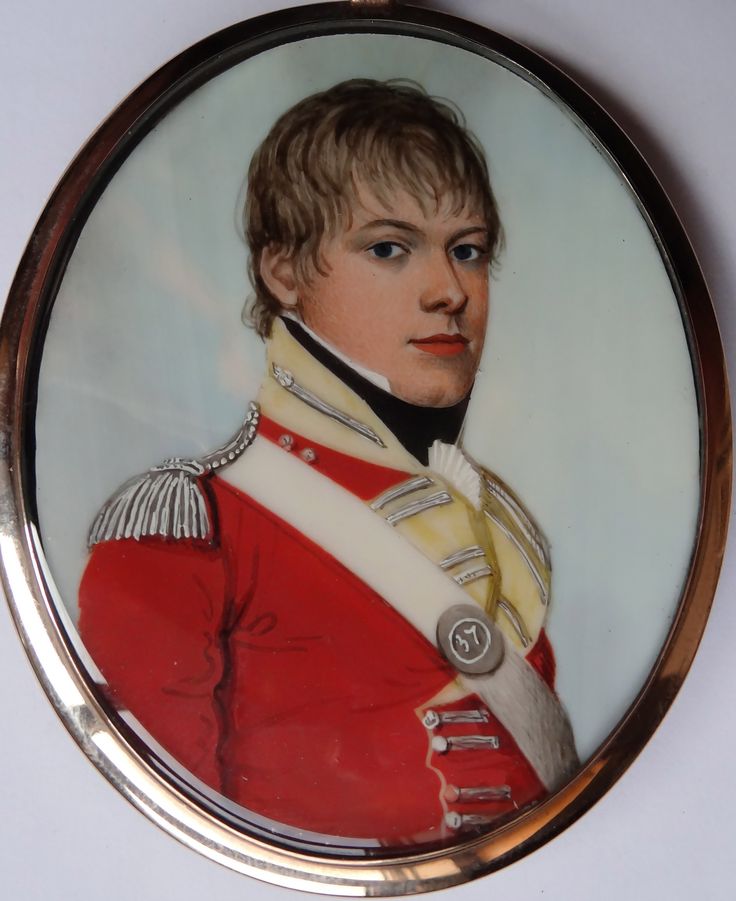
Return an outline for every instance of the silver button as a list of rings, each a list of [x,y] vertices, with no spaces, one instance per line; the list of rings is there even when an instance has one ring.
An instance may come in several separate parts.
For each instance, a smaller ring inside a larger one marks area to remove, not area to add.
[[[277,381],[282,387],[289,388],[294,384],[294,378],[291,372],[276,365],[274,365],[272,370]]]
[[[461,828],[463,821],[462,815],[456,812],[452,811],[445,814],[445,822],[447,826],[453,829],[457,829]]]
[[[282,434],[278,440],[278,444],[283,448],[288,451],[292,450],[294,442],[294,440],[292,436],[288,434]]]
[[[317,459],[317,455],[313,448],[306,448],[300,452],[300,456],[305,462],[309,464],[313,464]]]

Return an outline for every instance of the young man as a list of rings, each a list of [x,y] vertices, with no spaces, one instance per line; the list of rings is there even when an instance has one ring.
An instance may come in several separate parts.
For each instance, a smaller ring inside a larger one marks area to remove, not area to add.
[[[553,691],[554,657],[543,630],[550,590],[550,564],[545,540],[508,487],[466,457],[457,445],[486,335],[489,269],[500,241],[500,224],[482,151],[448,106],[405,84],[354,80],[303,100],[278,120],[251,163],[246,219],[255,292],[251,320],[267,342],[267,375],[243,427],[227,446],[200,460],[171,460],[126,484],[102,509],[89,534],[92,554],[80,591],[81,633],[117,704],[129,710],[161,746],[200,780],[248,811],[303,832],[394,846],[431,842],[487,826],[542,798],[568,778],[577,764],[570,725]]]

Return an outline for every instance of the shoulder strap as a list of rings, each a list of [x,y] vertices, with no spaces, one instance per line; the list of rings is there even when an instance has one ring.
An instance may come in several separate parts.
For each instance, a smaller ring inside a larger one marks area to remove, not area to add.
[[[257,438],[250,453],[228,472],[227,481],[316,543],[376,592],[400,614],[431,644],[437,648],[437,628],[440,617],[451,606],[468,602],[468,597],[459,585],[407,541],[360,499],[264,438]],[[561,703],[534,669],[507,642],[503,662],[491,675],[475,676],[458,673],[457,677],[468,693],[477,692],[512,735],[548,790],[556,787],[576,770],[577,758],[571,726]]]
[[[89,548],[100,542],[126,538],[159,537],[169,539],[213,540],[212,527],[206,496],[201,483],[201,477],[215,470],[223,468],[236,460],[252,442],[256,434],[259,418],[258,404],[251,403],[241,428],[226,444],[201,459],[171,458],[128,481],[113,494],[99,511],[91,527],[88,538]]]

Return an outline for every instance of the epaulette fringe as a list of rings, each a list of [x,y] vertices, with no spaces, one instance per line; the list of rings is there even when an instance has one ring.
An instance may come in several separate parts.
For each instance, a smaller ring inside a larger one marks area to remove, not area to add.
[[[179,539],[212,540],[212,527],[206,498],[200,479],[207,473],[226,466],[240,456],[252,442],[257,430],[259,415],[258,405],[251,403],[245,420],[239,431],[226,445],[198,460],[177,458],[168,459],[124,484],[103,506],[97,515],[89,532],[88,547],[106,541],[132,538],[155,537]]]

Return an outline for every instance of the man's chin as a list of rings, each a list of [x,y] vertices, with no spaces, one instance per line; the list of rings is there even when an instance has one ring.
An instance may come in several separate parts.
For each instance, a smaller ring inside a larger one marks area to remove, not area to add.
[[[418,374],[410,383],[404,386],[399,386],[392,385],[392,393],[400,399],[416,406],[441,409],[451,407],[466,399],[472,388],[473,380],[463,379],[446,379],[438,382],[437,376],[424,379]]]

